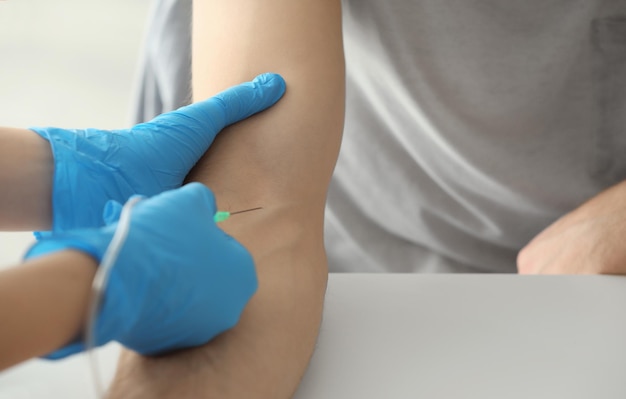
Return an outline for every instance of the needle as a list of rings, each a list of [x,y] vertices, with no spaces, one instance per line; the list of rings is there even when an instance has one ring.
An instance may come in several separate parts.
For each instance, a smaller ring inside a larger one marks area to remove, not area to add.
[[[230,218],[230,216],[247,212],[249,212],[262,209],[262,207],[259,207],[255,208],[232,212],[222,211],[218,211],[214,216],[214,221],[215,223],[219,223],[224,221]]]
[[[237,214],[246,213],[244,212],[249,212],[262,209],[262,207],[256,207],[258,208],[254,208],[240,211],[232,212],[230,212],[230,214],[231,216]]]

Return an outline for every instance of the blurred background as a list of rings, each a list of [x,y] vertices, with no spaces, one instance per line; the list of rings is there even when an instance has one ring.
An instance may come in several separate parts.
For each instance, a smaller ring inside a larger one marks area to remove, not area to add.
[[[150,0],[0,0],[0,126],[25,127],[37,125],[41,126],[119,128],[129,125],[129,109],[140,48],[149,11]],[[0,374],[0,399],[45,398],[95,398],[85,357],[78,356],[59,363],[32,361]],[[32,240],[32,233],[0,233],[0,269],[17,263]],[[113,344],[98,352],[105,380],[110,380],[119,348]]]

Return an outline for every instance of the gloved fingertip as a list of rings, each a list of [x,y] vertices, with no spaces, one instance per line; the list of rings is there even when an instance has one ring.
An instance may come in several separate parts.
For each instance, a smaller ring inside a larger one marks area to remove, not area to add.
[[[274,73],[265,73],[257,76],[253,81],[253,83],[261,85],[267,90],[267,93],[273,101],[273,104],[280,99],[284,94],[286,90],[286,83],[284,79],[281,75]]]
[[[116,222],[119,220],[123,207],[118,201],[110,200],[104,205],[103,216],[104,223],[108,225]]]

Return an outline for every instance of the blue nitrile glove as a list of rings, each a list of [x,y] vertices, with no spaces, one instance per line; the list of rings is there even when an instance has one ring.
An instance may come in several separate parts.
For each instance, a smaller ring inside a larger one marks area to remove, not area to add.
[[[111,199],[123,203],[134,194],[150,196],[181,186],[187,174],[209,147],[218,133],[226,126],[246,118],[269,107],[278,101],[285,92],[285,81],[277,74],[262,74],[250,83],[245,83],[231,88],[209,99],[157,117],[150,122],[137,125],[129,129],[110,131],[93,129],[71,130],[56,128],[30,128],[50,142],[55,162],[55,168],[52,198],[53,208],[53,231],[57,232],[80,228],[102,226],[101,211],[106,202]]]
[[[219,228],[213,220],[216,209],[213,195],[207,187],[196,182],[178,189],[166,192],[140,202],[132,208],[130,229],[125,243],[111,272],[95,327],[95,343],[99,346],[114,340],[135,351],[147,355],[204,344],[220,333],[234,326],[245,306],[258,287],[253,258],[245,248]],[[27,259],[66,249],[74,249],[88,253],[100,262],[115,232],[121,209],[120,203],[110,202],[104,207],[107,226],[53,234],[44,238],[33,246],[26,255]],[[85,350],[84,343],[79,339],[46,357],[57,359]]]

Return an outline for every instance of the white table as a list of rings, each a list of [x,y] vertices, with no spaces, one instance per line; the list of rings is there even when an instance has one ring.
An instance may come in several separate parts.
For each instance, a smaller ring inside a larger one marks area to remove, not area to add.
[[[530,277],[486,275],[331,275],[323,323],[316,353],[296,399],[401,399],[405,398],[450,399],[460,398],[475,399],[626,399],[626,277]],[[52,398],[81,399],[93,397],[85,361],[79,357],[56,365],[35,361],[0,375],[0,399]],[[108,347],[100,357],[108,379],[112,375],[118,347]]]
[[[296,399],[404,399],[453,399],[457,398],[478,399],[626,399],[626,278],[606,277],[555,277],[415,275],[337,275],[330,278],[325,315],[316,353]]]

